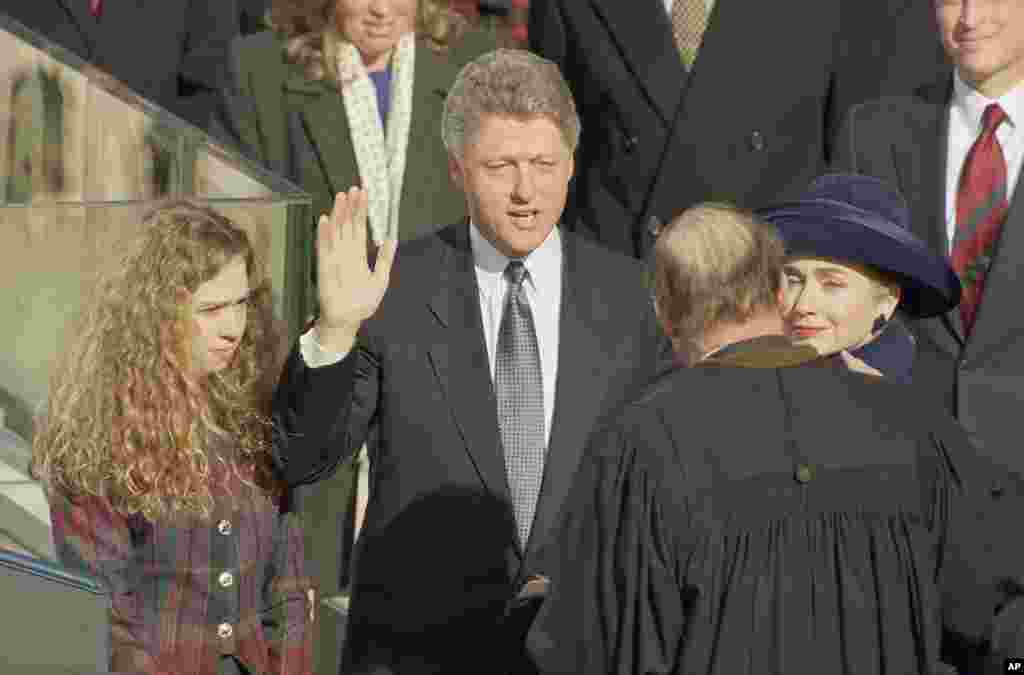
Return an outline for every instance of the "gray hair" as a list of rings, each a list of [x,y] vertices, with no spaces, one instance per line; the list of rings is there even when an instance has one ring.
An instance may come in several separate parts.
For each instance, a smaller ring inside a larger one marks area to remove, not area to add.
[[[478,130],[482,115],[488,114],[518,117],[544,116],[557,125],[570,152],[574,152],[578,143],[581,127],[571,92],[557,65],[550,61],[525,50],[499,49],[480,56],[461,69],[446,99],[442,122],[442,138],[449,153],[460,157],[467,140],[472,138]]]
[[[759,219],[750,211],[722,203],[705,202],[683,211],[660,233],[648,259],[648,283],[654,297],[657,313],[668,333],[692,364],[703,355],[705,335],[722,323],[748,321],[759,310],[778,307],[778,293],[781,287],[785,251],[783,242],[774,226]]]

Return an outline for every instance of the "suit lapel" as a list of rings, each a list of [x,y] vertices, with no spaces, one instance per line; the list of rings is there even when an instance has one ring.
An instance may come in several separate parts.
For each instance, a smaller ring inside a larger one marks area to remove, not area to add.
[[[894,130],[893,159],[899,178],[901,189],[911,204],[916,235],[924,241],[932,251],[948,259],[949,241],[946,218],[947,153],[948,143],[948,105],[952,80],[924,87],[916,93],[912,122],[907,127],[913,131],[908,135],[904,129]],[[963,343],[963,328],[958,308],[942,316],[922,321],[922,326],[931,337],[933,342],[952,354],[959,354]]]
[[[430,350],[429,357],[436,376],[451,408],[456,425],[463,438],[466,449],[482,481],[492,493],[510,499],[502,451],[497,415],[497,404],[492,384],[479,304],[479,296],[468,235],[468,225],[460,225],[441,235],[447,245],[437,267],[440,278],[437,292],[428,307],[439,323],[447,339],[438,340]]]
[[[650,101],[668,126],[673,120],[688,78],[675,45],[670,22],[661,0],[639,0],[632,2],[621,0],[590,0],[599,16],[603,19],[619,48],[621,55]]]
[[[607,382],[600,374],[600,368],[594,366],[601,361],[601,350],[596,332],[600,330],[590,318],[602,314],[591,307],[594,302],[601,302],[589,291],[590,285],[578,258],[578,241],[563,230],[563,264],[558,356],[554,411],[545,464],[543,481],[528,547],[530,555],[546,541],[556,521],[579,463],[593,421],[604,398]]]
[[[348,189],[354,182],[361,182],[357,171],[353,176],[353,169],[357,164],[350,136],[350,129],[341,94],[336,88],[323,82],[309,81],[296,69],[284,83],[287,98],[292,100],[301,117],[303,127],[311,143],[332,194]]]

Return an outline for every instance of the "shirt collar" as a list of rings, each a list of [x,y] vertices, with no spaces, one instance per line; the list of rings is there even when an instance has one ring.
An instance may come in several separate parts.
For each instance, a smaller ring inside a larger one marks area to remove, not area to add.
[[[998,103],[1008,117],[1006,123],[1012,126],[1016,130],[1024,121],[1024,82],[1019,83],[1010,90],[998,98],[992,99],[974,89],[962,79],[958,70],[954,77],[953,109],[964,123],[977,134],[981,133],[983,112],[990,103]]]
[[[560,282],[562,249],[559,229],[556,225],[542,243],[522,260],[529,274],[528,281],[540,295],[557,287]],[[481,288],[486,292],[501,288],[504,281],[504,272],[510,259],[494,247],[480,232],[477,225],[471,222],[470,229],[470,239],[477,275],[481,282]]]

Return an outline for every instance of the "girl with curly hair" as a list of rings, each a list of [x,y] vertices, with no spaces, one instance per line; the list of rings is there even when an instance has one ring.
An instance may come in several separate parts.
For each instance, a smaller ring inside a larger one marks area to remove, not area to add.
[[[53,379],[45,417],[34,440],[33,474],[47,486],[56,549],[61,563],[101,577],[112,588],[111,670],[176,675],[298,675],[310,673],[314,591],[305,575],[302,535],[273,469],[272,448],[276,438],[269,408],[282,345],[267,286],[246,233],[216,211],[185,202],[172,202],[144,217],[139,238],[95,288]]]

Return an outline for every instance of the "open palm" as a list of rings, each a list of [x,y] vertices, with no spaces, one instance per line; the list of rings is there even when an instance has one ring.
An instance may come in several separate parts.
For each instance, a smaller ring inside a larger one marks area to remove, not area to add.
[[[365,190],[351,187],[347,193],[338,192],[330,216],[322,215],[318,224],[317,241],[317,261],[320,320],[331,327],[344,327],[354,332],[362,322],[374,314],[385,294],[397,247],[397,241],[387,240],[381,245],[374,268],[370,269],[367,252],[367,224],[368,200]]]

